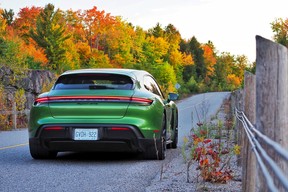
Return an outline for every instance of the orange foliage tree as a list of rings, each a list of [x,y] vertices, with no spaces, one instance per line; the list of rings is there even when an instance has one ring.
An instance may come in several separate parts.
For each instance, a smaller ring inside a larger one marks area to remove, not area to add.
[[[202,44],[194,37],[188,40],[184,40],[176,27],[170,24],[163,28],[158,22],[155,27],[145,30],[139,26],[134,26],[121,18],[120,16],[115,17],[103,10],[99,10],[95,5],[92,9],[74,11],[72,10],[63,11],[59,9],[55,10],[53,4],[49,4],[43,8],[34,6],[22,8],[15,19],[9,27],[0,10],[0,45],[2,49],[0,52],[0,59],[13,60],[14,63],[25,63],[30,68],[37,68],[52,69],[58,72],[70,69],[100,67],[134,68],[147,70],[153,74],[158,74],[161,85],[165,91],[172,91],[176,82],[181,84],[180,93],[190,93],[195,91],[226,90],[237,88],[243,80],[243,75],[248,62],[246,57],[242,56],[234,56],[227,53],[216,54],[215,48],[212,42]],[[168,82],[167,73],[172,80]]]
[[[36,21],[38,16],[43,8],[32,6],[31,8],[27,7],[20,9],[20,11],[18,14],[18,16],[13,23],[13,28],[17,31],[18,35],[24,39],[28,44],[29,40],[29,30],[32,29],[36,30]]]
[[[207,73],[206,72],[206,77],[208,77],[210,79],[214,74],[214,66],[216,63],[216,59],[215,54],[213,50],[209,45],[205,44],[201,46],[203,47],[202,48],[204,52],[203,55],[204,59],[204,63],[206,67]]]
[[[80,16],[82,20],[85,33],[86,40],[87,40],[91,48],[101,49],[101,40],[104,41],[105,39],[105,35],[109,28],[111,28],[115,22],[115,17],[111,16],[110,13],[105,13],[105,11],[104,10],[100,11],[95,5],[92,9],[85,10]]]

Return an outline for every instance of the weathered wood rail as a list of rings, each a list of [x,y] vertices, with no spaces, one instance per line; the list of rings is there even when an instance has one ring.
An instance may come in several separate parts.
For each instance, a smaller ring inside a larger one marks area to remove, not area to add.
[[[243,111],[252,124],[259,132],[275,142],[272,146],[276,144],[280,146],[282,152],[286,153],[284,156],[288,154],[288,51],[286,47],[270,41],[259,36],[256,36],[256,75],[246,72],[243,93],[239,94],[242,91],[237,91],[237,95],[234,100],[237,109]],[[270,177],[264,176],[260,165],[259,167],[258,155],[256,160],[255,155],[258,151],[261,155],[261,149],[255,149],[254,144],[248,141],[251,140],[245,132],[241,123],[237,122],[236,127],[239,132],[238,137],[238,143],[242,144],[241,163],[243,168],[242,175],[242,191],[247,191],[251,192],[256,191],[287,191],[288,179],[288,161],[279,154],[275,149],[256,134],[253,139],[259,142],[267,153],[279,168],[280,171],[274,170],[271,166],[271,162],[264,161],[264,164],[267,168]],[[279,175],[282,176],[279,180]]]
[[[16,102],[13,102],[12,106],[12,110],[10,111],[0,111],[0,114],[11,115],[12,115],[12,129],[15,130],[18,128],[25,128],[23,127],[18,127],[18,125],[17,120],[19,115],[24,114],[25,114],[27,122],[28,122],[29,118],[29,116],[30,110],[26,109],[21,111],[18,111],[16,107]]]

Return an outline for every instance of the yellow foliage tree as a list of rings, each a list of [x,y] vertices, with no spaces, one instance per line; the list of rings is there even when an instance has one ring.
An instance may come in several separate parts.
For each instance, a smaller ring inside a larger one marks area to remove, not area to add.
[[[6,20],[4,19],[2,15],[3,11],[4,10],[0,8],[0,35],[2,35],[5,31],[7,24]]]
[[[160,37],[157,38],[153,36],[152,36],[148,38],[148,40],[152,45],[151,49],[151,53],[155,59],[156,63],[163,63],[163,57],[168,53],[169,45],[169,44],[164,38]]]
[[[182,58],[183,62],[183,66],[192,65],[194,65],[194,61],[192,56],[190,55],[192,54],[189,54],[183,53]]]
[[[239,77],[238,77],[234,74],[228,74],[227,77],[227,83],[232,89],[236,89],[237,88],[241,85],[241,81]]]
[[[175,67],[176,66],[182,65],[183,61],[183,59],[182,61],[183,57],[182,53],[176,50],[172,51],[171,52],[169,55],[169,62],[171,65]]]

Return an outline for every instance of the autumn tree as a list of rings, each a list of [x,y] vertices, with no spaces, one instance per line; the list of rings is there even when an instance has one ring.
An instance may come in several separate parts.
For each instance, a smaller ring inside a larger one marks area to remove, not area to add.
[[[82,19],[81,10],[75,11],[74,11],[70,9],[65,12],[64,13],[65,22],[67,27],[67,29],[73,38],[74,43],[83,42],[81,43],[85,42],[86,44],[86,39],[85,35],[84,26]]]
[[[25,43],[21,43],[21,47],[22,53],[26,57],[25,62],[27,63],[28,67],[34,69],[38,69],[44,67],[48,62],[48,60],[44,52],[44,49],[38,46],[36,42],[30,37],[29,32],[31,30],[36,30],[36,21],[38,16],[43,8],[32,6],[33,7],[29,7],[21,8],[15,20],[14,20],[12,25],[15,32]]]
[[[1,36],[5,33],[6,25],[7,27],[7,22],[5,18],[4,19],[3,14],[4,10],[0,8],[0,36]]]
[[[167,56],[167,59],[166,59],[173,68],[177,77],[177,81],[180,82],[182,81],[183,63],[184,63],[183,58],[183,53],[181,53],[180,48],[181,37],[180,33],[176,28],[176,27],[171,24],[168,24],[165,28],[165,36],[169,44],[169,48]]]
[[[49,61],[49,68],[53,70],[62,71],[65,63],[65,58],[66,50],[64,45],[65,41],[71,36],[65,34],[65,24],[62,19],[63,18],[61,14],[59,9],[55,10],[54,5],[48,4],[40,14],[37,18],[36,26],[36,30],[30,30],[30,35],[35,41],[41,47],[45,50],[45,53]]]
[[[65,12],[63,12],[66,26],[67,28],[66,32],[71,38],[66,41],[65,44],[69,51],[66,51],[66,58],[68,63],[65,68],[71,69],[84,68],[88,68],[90,67],[89,63],[92,56],[92,51],[86,39],[83,20],[82,19],[82,14],[81,10],[75,11],[74,11],[70,9]]]
[[[189,94],[193,92],[221,90],[232,90],[239,87],[243,80],[243,75],[248,63],[247,56],[235,56],[226,52],[219,54],[211,41],[205,44],[198,42],[195,36],[187,40],[182,39],[181,35],[175,26],[169,24],[163,28],[160,23],[147,30],[123,20],[120,16],[116,17],[99,9],[95,5],[92,9],[75,11],[71,10],[63,11],[55,8],[51,3],[42,8],[34,7],[21,9],[14,21],[10,11],[0,9],[0,61],[9,64],[14,63],[21,67],[26,66],[34,69],[43,68],[60,71],[81,68],[131,68],[147,70],[156,77],[165,93],[175,91],[175,83],[181,83],[181,88],[177,91]],[[272,28],[275,33],[274,40],[287,46],[287,21],[279,19],[272,23]]]
[[[244,79],[244,74],[246,69],[249,68],[250,65],[248,60],[247,56],[243,55],[240,55],[236,56],[236,58],[235,63],[233,68],[232,66],[233,71],[233,75],[234,73],[239,79],[241,83]]]
[[[82,21],[83,22],[86,39],[88,42],[91,48],[102,49],[105,47],[100,48],[101,46],[101,40],[105,45],[105,36],[110,28],[112,28],[115,21],[115,17],[111,16],[110,13],[105,13],[105,11],[104,10],[100,11],[95,5],[92,9],[85,10],[81,15]]]
[[[205,82],[208,83],[214,74],[214,66],[216,63],[216,54],[215,54],[212,46],[208,44],[210,43],[209,42],[206,44],[202,45],[204,61],[204,63],[206,70]]]
[[[143,45],[143,54],[145,55],[146,59],[146,63],[143,63],[143,69],[147,69],[146,70],[153,68],[156,65],[164,62],[165,57],[168,52],[169,45],[167,41],[162,37],[159,37],[157,38],[153,36],[149,36],[146,40]]]
[[[43,9],[39,7],[31,6],[33,7],[26,7],[19,10],[18,16],[13,23],[13,28],[15,29],[19,36],[23,38],[26,43],[30,43],[29,37],[30,38],[29,34],[29,30],[36,30],[36,21],[38,16]]]
[[[271,23],[272,29],[274,33],[275,33],[273,37],[276,42],[281,44],[287,47],[288,47],[288,19],[285,20],[281,18],[279,18],[277,19]]]
[[[233,90],[239,87],[243,81],[244,76],[244,72],[247,68],[249,65],[247,57],[243,55],[236,56],[229,54],[231,53],[223,52],[225,53],[221,53],[221,55],[217,56],[217,61],[215,65],[215,73],[213,79],[213,86],[215,90],[220,90],[218,91],[227,90]]]
[[[111,59],[111,63],[116,67],[132,67],[133,65],[133,53],[132,55],[133,44],[132,39],[135,34],[133,27],[128,23],[124,21],[119,17],[116,17],[114,22],[113,25],[113,31],[112,29],[108,31],[105,36],[106,36],[106,46],[105,53],[108,54],[109,58]]]
[[[197,77],[195,69],[196,69],[195,64],[194,58],[189,45],[189,41],[187,41],[183,39],[181,39],[180,44],[180,50],[183,55],[183,69],[182,74],[184,83],[185,82],[187,82],[193,77],[195,81],[196,76]]]
[[[142,64],[147,62],[146,59],[144,52],[143,47],[146,42],[146,33],[141,27],[137,26],[136,26],[134,30],[134,34],[132,37],[132,43],[133,43],[131,51],[133,59],[133,64],[134,62],[133,68],[141,69]]]

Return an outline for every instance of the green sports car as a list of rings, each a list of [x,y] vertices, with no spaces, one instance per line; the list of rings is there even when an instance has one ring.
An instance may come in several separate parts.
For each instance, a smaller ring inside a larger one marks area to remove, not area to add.
[[[178,113],[176,105],[173,101],[177,99],[178,95],[174,93],[169,93],[167,98],[165,99],[158,85],[152,75],[145,71],[128,69],[85,69],[68,71],[59,76],[51,90],[38,96],[35,101],[30,112],[29,129],[29,141],[30,153],[33,158],[38,159],[55,158],[58,152],[72,151],[79,152],[99,151],[102,152],[134,152],[142,154],[145,159],[157,159],[161,160],[165,159],[165,154],[166,148],[177,148],[178,134]]]

